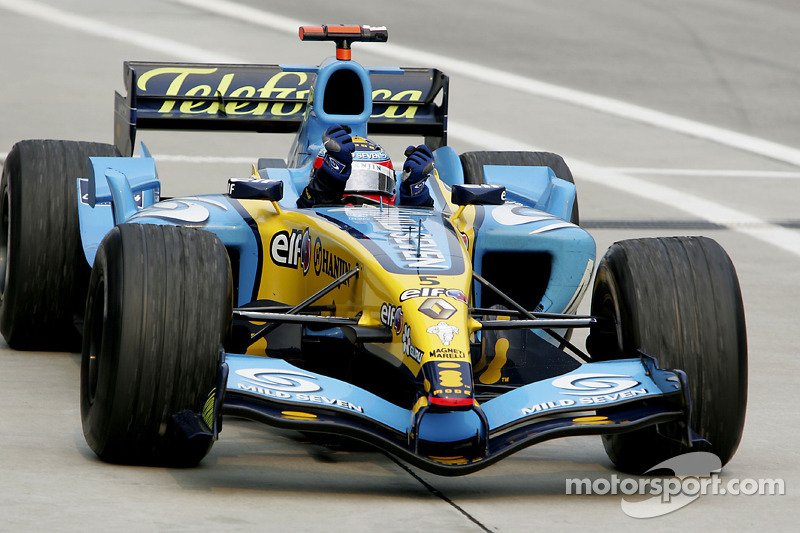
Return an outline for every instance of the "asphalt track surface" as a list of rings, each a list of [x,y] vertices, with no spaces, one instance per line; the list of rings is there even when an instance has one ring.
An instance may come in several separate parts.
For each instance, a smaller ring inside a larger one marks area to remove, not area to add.
[[[0,0],[0,158],[21,138],[57,138],[111,142],[113,90],[121,90],[123,60],[222,60],[271,63],[317,63],[332,52],[330,43],[301,43],[289,27],[296,23],[362,23],[389,26],[390,43],[354,46],[354,58],[366,64],[438,67],[451,75],[450,144],[459,152],[476,149],[542,149],[563,154],[575,172],[583,224],[594,234],[600,255],[614,241],[631,237],[703,234],[717,239],[737,265],[746,308],[750,357],[749,403],[745,432],[738,453],[722,472],[722,479],[783,479],[785,496],[708,495],[667,516],[637,521],[621,512],[620,495],[565,495],[566,478],[610,479],[614,472],[597,437],[555,441],[534,446],[478,473],[462,478],[441,478],[404,467],[377,451],[329,449],[305,442],[298,434],[272,431],[253,423],[229,421],[210,455],[194,470],[117,467],[99,462],[83,441],[78,404],[79,355],[0,350],[0,531],[493,531],[510,532],[590,529],[599,532],[638,528],[653,530],[797,530],[800,475],[797,316],[800,287],[800,7],[792,0],[678,0],[531,2],[526,0],[365,2],[248,0],[216,12],[203,1]],[[254,158],[285,156],[289,138],[162,133],[142,135],[157,159],[166,195],[221,191],[229,176],[245,176]],[[42,190],[42,209],[47,209],[47,192]]]

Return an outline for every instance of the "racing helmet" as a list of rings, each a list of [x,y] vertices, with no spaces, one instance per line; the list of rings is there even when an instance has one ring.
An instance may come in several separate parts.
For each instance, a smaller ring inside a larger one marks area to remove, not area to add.
[[[345,186],[343,197],[347,203],[383,203],[394,204],[395,194],[396,177],[391,160],[381,146],[371,140],[357,136],[352,137],[355,146],[355,150],[352,157],[351,174]]]

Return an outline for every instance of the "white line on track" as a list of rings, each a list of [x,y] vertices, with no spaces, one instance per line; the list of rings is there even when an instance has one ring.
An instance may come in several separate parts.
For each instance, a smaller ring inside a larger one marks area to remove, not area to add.
[[[605,167],[604,170],[620,173],[639,175],[647,175],[669,177],[709,177],[755,179],[800,179],[800,172],[782,171],[740,170],[700,169],[678,169],[656,168],[622,167]]]
[[[254,164],[258,161],[258,157],[234,156],[202,156],[173,154],[162,154],[164,155],[153,154],[154,159],[160,162],[164,162],[188,164],[242,164],[249,165]]]
[[[659,127],[711,140],[747,151],[800,165],[800,151],[784,146],[613,100],[537,81],[455,59],[394,45],[384,44],[374,49],[388,56],[421,61],[462,75],[529,93],[554,98],[655,125]],[[684,192],[569,158],[569,164],[581,180],[589,181],[670,206],[773,245],[800,257],[800,233],[769,223],[749,214],[729,208]],[[167,39],[129,30],[89,18],[76,15],[30,0],[0,0],[0,7],[22,14],[101,37],[121,41],[191,61],[246,63],[242,58],[229,57]],[[172,0],[177,2],[286,32],[296,32],[301,22],[222,0]],[[532,150],[536,148],[511,138],[449,121],[449,136],[470,143],[479,138],[485,148],[497,150]]]
[[[188,61],[198,61],[228,63],[241,62],[233,57],[207,50],[198,48],[172,40],[106,23],[98,20],[78,15],[38,2],[26,0],[0,0],[0,7],[13,12],[41,20],[99,37],[114,40],[157,52],[167,54]]]

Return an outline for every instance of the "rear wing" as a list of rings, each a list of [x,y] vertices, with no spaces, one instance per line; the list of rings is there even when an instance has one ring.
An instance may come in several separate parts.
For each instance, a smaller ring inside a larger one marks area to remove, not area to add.
[[[321,89],[316,86],[318,68],[305,66],[135,62],[124,62],[124,74],[127,97],[116,93],[115,104],[115,144],[123,155],[132,156],[137,129],[275,132],[276,133],[297,132],[303,122],[310,95]],[[372,87],[372,113],[368,122],[369,133],[422,135],[433,149],[446,143],[446,125],[449,78],[439,70],[422,68],[366,68]]]

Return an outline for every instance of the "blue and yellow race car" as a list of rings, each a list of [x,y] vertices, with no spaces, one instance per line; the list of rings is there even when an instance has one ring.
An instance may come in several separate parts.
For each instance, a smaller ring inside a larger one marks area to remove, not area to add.
[[[746,403],[747,353],[743,306],[734,266],[717,242],[701,237],[638,239],[614,243],[595,270],[595,241],[580,225],[574,179],[561,156],[542,152],[456,152],[447,144],[448,76],[433,68],[364,67],[351,59],[351,43],[386,41],[386,28],[332,25],[300,28],[301,39],[334,41],[337,55],[316,66],[125,62],[126,95],[116,95],[115,145],[35,139],[16,143],[3,166],[0,258],[3,268],[0,328],[9,346],[20,349],[81,349],[81,409],[85,440],[102,460],[129,464],[192,465],[202,461],[221,432],[224,413],[257,420],[276,427],[359,439],[425,470],[442,475],[470,474],[538,441],[572,435],[602,434],[610,459],[621,469],[639,473],[667,458],[689,450],[711,451],[725,463],[734,455],[742,433]],[[347,201],[301,209],[296,206],[329,126],[345,125],[357,136],[372,134],[419,136],[433,150],[435,165],[428,183],[434,207],[409,207],[377,201]],[[224,193],[163,199],[154,161],[144,144],[133,158],[138,130],[167,129],[295,133],[288,159],[255,160],[250,177],[230,180]],[[595,271],[590,315],[575,314]],[[570,341],[575,328],[588,328],[585,350]]]

